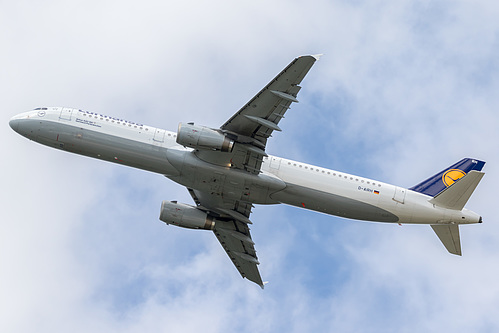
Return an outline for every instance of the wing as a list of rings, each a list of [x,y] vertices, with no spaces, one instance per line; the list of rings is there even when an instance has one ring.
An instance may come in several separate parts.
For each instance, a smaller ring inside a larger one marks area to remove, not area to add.
[[[238,137],[248,137],[258,141],[262,144],[265,145],[267,139],[274,130],[280,131],[278,124],[284,116],[285,112],[289,109],[292,102],[298,102],[297,95],[301,88],[299,85],[319,56],[303,56],[295,59],[255,96],[225,123],[221,126],[221,130],[235,135]]]
[[[188,190],[196,203],[199,209],[210,211],[210,214],[217,216],[215,224],[214,233],[231,260],[238,270],[242,277],[254,282],[262,287],[264,286],[257,266],[259,263],[251,236],[249,225],[252,222],[248,219],[251,212],[252,205],[235,200],[229,201],[218,196],[190,189]]]
[[[265,151],[267,140],[274,131],[280,131],[278,124],[293,102],[299,102],[296,98],[300,89],[299,85],[319,56],[303,56],[295,59],[254,97],[226,122],[219,128],[223,133],[235,142],[231,153],[206,150],[195,150],[196,155],[200,158],[211,163],[237,168],[253,174],[259,174]],[[221,193],[210,193],[189,189],[191,195],[199,208],[208,212],[216,218],[214,232],[226,252],[242,276],[258,284],[263,288],[263,283],[257,266],[259,263],[251,236],[249,227],[252,204],[241,200],[228,199],[228,197],[236,197],[243,198],[245,192],[251,192],[251,188],[239,188],[231,187],[230,192],[241,191],[240,195],[225,196]]]
[[[263,156],[266,156],[265,149],[267,140],[271,135],[273,131],[281,131],[278,125],[293,102],[298,102],[297,95],[301,88],[299,85],[319,56],[309,56],[297,57],[255,96],[226,122],[220,128],[225,134],[236,142],[230,162],[233,167],[253,173],[259,173]]]
[[[247,224],[239,220],[234,219],[224,222],[218,222],[215,226],[214,232],[222,246],[235,266],[238,270],[241,276],[261,286],[263,290],[264,285],[257,266],[259,263],[254,246],[254,243],[251,238],[250,230]]]

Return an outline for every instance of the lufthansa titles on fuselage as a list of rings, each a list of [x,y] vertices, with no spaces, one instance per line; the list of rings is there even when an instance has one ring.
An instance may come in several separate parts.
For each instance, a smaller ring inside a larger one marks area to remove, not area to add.
[[[100,117],[104,119],[114,120],[114,121],[137,126],[143,127],[145,125],[134,122],[118,118],[112,117],[105,115],[99,114],[92,112],[88,111],[84,111],[79,109],[77,111],[82,114],[84,114],[89,116]],[[93,124],[88,124],[91,125]]]

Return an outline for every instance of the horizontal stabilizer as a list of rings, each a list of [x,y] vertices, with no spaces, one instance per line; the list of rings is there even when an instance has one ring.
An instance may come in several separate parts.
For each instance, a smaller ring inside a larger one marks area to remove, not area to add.
[[[435,205],[445,208],[456,210],[462,210],[468,200],[482,178],[484,174],[483,172],[472,170],[465,175],[454,183],[449,187],[445,189],[436,196],[428,201]]]
[[[446,225],[430,225],[435,232],[445,247],[450,253],[462,256],[461,249],[459,230],[459,225],[455,224],[450,224]]]

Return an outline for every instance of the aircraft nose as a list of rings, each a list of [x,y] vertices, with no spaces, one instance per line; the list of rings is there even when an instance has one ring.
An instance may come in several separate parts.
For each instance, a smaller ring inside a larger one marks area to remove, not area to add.
[[[10,119],[9,124],[12,129],[16,132],[18,132],[20,119],[16,118],[18,117],[14,117]]]

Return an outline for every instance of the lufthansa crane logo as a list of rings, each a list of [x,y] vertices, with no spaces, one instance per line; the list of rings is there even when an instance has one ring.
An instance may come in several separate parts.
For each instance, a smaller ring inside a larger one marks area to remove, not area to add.
[[[445,172],[442,177],[442,180],[446,187],[449,187],[459,179],[465,176],[467,174],[463,171],[458,169],[450,169]]]

